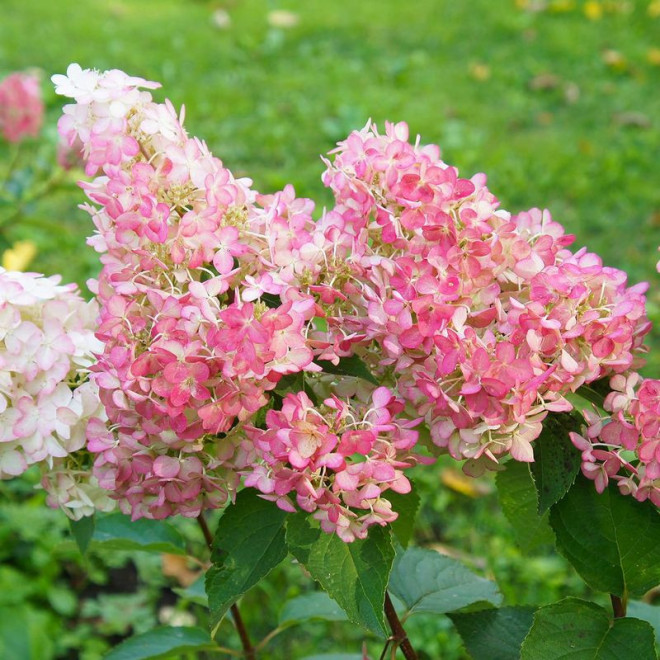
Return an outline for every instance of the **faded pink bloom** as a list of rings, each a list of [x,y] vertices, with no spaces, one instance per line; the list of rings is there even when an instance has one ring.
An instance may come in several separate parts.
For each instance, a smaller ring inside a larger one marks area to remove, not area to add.
[[[594,481],[597,491],[602,493],[611,478],[616,481],[621,492],[642,501],[650,499],[656,506],[660,506],[660,381],[652,379],[643,379],[635,372],[613,376],[610,383],[613,392],[604,400],[605,412],[598,414],[588,410],[583,413],[588,425],[581,434],[570,433],[572,442],[582,453],[582,473]]]
[[[73,518],[89,515],[98,507],[107,510],[110,505],[106,494],[102,493],[88,470],[80,469],[86,459],[85,444],[86,429],[93,416],[100,420],[105,418],[96,386],[88,380],[89,369],[102,346],[93,334],[98,308],[95,303],[86,303],[78,294],[74,285],[60,286],[58,277],[47,278],[33,273],[14,273],[0,268],[0,478],[8,478],[20,475],[32,465],[39,464],[43,475],[42,484],[49,493],[48,501],[51,506],[60,506]]]
[[[44,109],[39,80],[37,76],[30,74],[12,73],[0,82],[0,132],[6,141],[16,143],[27,137],[37,137],[43,123]]]

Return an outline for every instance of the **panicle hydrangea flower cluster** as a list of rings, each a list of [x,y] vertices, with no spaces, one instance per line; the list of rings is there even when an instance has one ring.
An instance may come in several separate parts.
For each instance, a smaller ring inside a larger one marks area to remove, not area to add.
[[[532,441],[538,436],[546,412],[571,409],[563,395],[608,374],[629,370],[649,328],[645,313],[645,284],[628,288],[624,272],[603,266],[599,258],[583,249],[573,255],[566,247],[573,241],[546,211],[535,209],[514,217],[498,208],[498,202],[486,187],[484,174],[462,180],[455,169],[441,161],[438,146],[410,145],[406,124],[389,125],[382,136],[370,124],[341,143],[323,178],[338,200],[332,213],[354,239],[340,287],[335,284],[334,296],[346,301],[329,320],[359,352],[364,351],[373,370],[396,381],[396,390],[430,426],[433,443],[458,459],[467,458],[466,470],[475,475],[507,453],[518,461],[533,461]]]
[[[7,142],[17,143],[28,137],[37,137],[43,122],[44,110],[39,79],[35,75],[16,72],[9,75],[0,82],[0,133]]]
[[[466,180],[440,159],[439,147],[409,143],[406,124],[387,124],[384,136],[370,123],[340,143],[322,178],[335,194],[336,205],[314,222],[312,201],[297,198],[291,185],[271,196],[254,192],[248,179],[236,179],[199,139],[188,137],[171,103],[156,104],[147,90],[158,85],[117,71],[101,73],[70,65],[67,75],[53,77],[58,92],[76,100],[66,107],[58,128],[69,146],[80,149],[92,182],[84,184],[97,232],[90,242],[102,255],[103,269],[95,289],[102,308],[97,336],[105,345],[93,375],[110,420],[90,423],[87,448],[96,455],[94,474],[133,517],[197,516],[204,508],[221,506],[234,492],[241,478],[286,509],[296,503],[345,539],[363,536],[369,524],[387,524],[394,516],[383,492],[405,488],[403,470],[421,460],[411,454],[417,435],[411,427],[423,419],[438,450],[466,460],[469,474],[494,466],[507,454],[521,461],[533,461],[532,445],[547,412],[571,409],[564,395],[582,384],[635,367],[647,327],[643,286],[627,287],[625,273],[604,266],[595,255],[567,250],[572,240],[546,211],[534,210],[515,216],[499,209],[481,174]],[[322,372],[348,358],[362,360],[383,387],[358,385]],[[303,374],[302,384],[324,405],[315,408],[304,391],[281,397],[277,392],[292,374]],[[373,410],[388,420],[379,430]],[[356,445],[350,456],[341,448]]]
[[[266,412],[266,429],[247,426],[241,449],[246,455],[245,464],[257,465],[247,473],[245,484],[258,489],[285,511],[296,511],[291,498],[295,497],[296,504],[319,520],[324,531],[334,532],[345,541],[364,538],[371,523],[385,524],[397,519],[391,503],[381,495],[389,489],[402,494],[410,492],[412,486],[402,471],[416,463],[418,458],[411,454],[419,435],[412,427],[418,422],[399,417],[405,405],[385,387],[380,387],[372,392],[370,401],[360,404],[353,399],[350,405],[333,395],[317,407],[305,392],[287,394],[280,409]]]
[[[639,374],[634,372],[626,374],[616,374],[610,381],[611,392],[606,397],[603,405],[605,412],[585,409],[582,413],[587,423],[581,434],[570,432],[572,443],[582,452],[582,473],[594,482],[598,492],[602,494],[611,479],[615,481],[623,494],[633,496],[640,501],[650,500],[655,506],[660,507],[660,380],[642,378]]]
[[[104,174],[83,187],[96,206],[87,206],[98,232],[89,242],[102,254],[103,270],[95,287],[101,304],[99,337],[105,348],[93,370],[111,424],[90,424],[88,449],[96,455],[94,474],[133,517],[196,516],[205,508],[222,506],[237,488],[240,477],[270,461],[270,452],[245,452],[243,426],[270,402],[269,394],[286,374],[322,371],[313,361],[319,350],[307,338],[315,316],[324,314],[309,286],[327,266],[328,254],[338,253],[338,246],[323,234],[332,231],[332,223],[313,223],[311,201],[297,198],[291,186],[274,195],[262,196],[251,190],[248,179],[236,179],[198,139],[188,138],[171,104],[156,104],[141,88],[156,86],[114,70],[103,74],[70,66],[67,76],[54,77],[58,92],[74,97],[77,104],[66,106],[58,128],[70,146],[80,142],[89,176],[102,169]],[[364,528],[377,519],[384,525],[392,518],[391,509],[361,522]]]
[[[101,344],[93,335],[98,310],[95,303],[87,303],[78,296],[75,285],[60,286],[58,277],[47,278],[33,273],[10,272],[0,268],[0,478],[10,478],[21,474],[34,464],[40,464],[45,474],[44,485],[49,492],[49,504],[60,506],[73,518],[81,517],[83,505],[89,511],[108,508],[107,495],[80,465],[84,460],[84,452],[78,453],[85,446],[87,425],[90,418],[104,419],[96,386],[86,378],[95,352],[101,350]]]

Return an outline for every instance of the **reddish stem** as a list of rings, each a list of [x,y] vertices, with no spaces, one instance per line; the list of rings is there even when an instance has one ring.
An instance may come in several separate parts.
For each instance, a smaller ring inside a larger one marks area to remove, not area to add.
[[[240,638],[246,660],[256,660],[256,653],[253,647],[241,615],[237,605],[234,603],[231,607],[231,611],[234,623]],[[208,526],[208,523],[201,512],[197,520],[209,549],[212,550],[213,542],[213,536]]]
[[[392,630],[395,644],[401,649],[406,660],[418,660],[418,656],[411,644],[401,622],[398,617],[388,592],[386,590],[385,595],[385,613]]]
[[[624,618],[626,615],[626,605],[624,601],[619,597],[615,595],[611,594],[610,595],[613,610],[614,618]]]

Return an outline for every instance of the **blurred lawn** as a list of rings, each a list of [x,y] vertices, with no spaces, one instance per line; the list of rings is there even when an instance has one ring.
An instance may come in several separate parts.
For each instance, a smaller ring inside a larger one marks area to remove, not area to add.
[[[293,181],[299,194],[316,199],[320,207],[331,202],[319,179],[323,168],[318,156],[368,120],[406,120],[423,141],[440,143],[446,162],[457,165],[465,176],[484,170],[503,207],[514,212],[534,206],[545,207],[577,237],[576,245],[598,252],[608,264],[629,271],[632,281],[649,280],[651,316],[660,321],[660,279],[655,271],[660,234],[660,3],[656,0],[586,2],[578,0],[417,0],[413,3],[384,0],[316,0],[207,2],[196,0],[3,0],[0,27],[0,74],[33,67],[43,69],[50,123],[45,133],[53,139],[62,102],[47,85],[47,78],[75,60],[85,67],[120,69],[164,83],[155,97],[186,105],[188,132],[203,138],[236,174],[253,177],[256,189],[271,191]],[[454,544],[471,557],[482,557],[486,571],[502,578],[510,602],[542,602],[575,592],[576,581],[554,556],[525,563],[513,545],[493,497],[471,501],[440,486],[436,475],[423,484],[426,495],[421,531],[424,540]],[[57,221],[62,230],[53,234],[16,225],[11,236],[34,238],[41,250],[32,268],[82,283],[99,269],[97,258],[82,242],[92,229],[87,216],[76,208],[83,195],[61,194],[29,211],[36,217]],[[290,11],[298,23],[287,28],[268,24],[272,10]],[[456,657],[446,632],[441,634],[444,657]],[[263,595],[253,597],[251,618],[258,614]],[[651,363],[657,375],[660,358]]]
[[[414,5],[380,0],[321,2],[317,0],[207,2],[190,0],[3,0],[3,19],[0,25],[0,71],[40,66],[47,77],[76,61],[87,67],[122,69],[164,83],[158,98],[169,97],[177,105],[186,103],[188,131],[205,139],[230,168],[253,177],[257,188],[267,191],[293,181],[299,192],[327,204],[329,198],[321,186],[319,155],[367,120],[406,120],[423,141],[440,143],[447,161],[458,166],[465,175],[484,170],[504,208],[515,211],[534,206],[547,207],[584,244],[614,266],[629,270],[635,280],[652,278],[660,239],[660,197],[657,168],[660,151],[660,21],[658,1],[618,2],[554,1],[543,11],[523,10],[524,5],[543,6],[536,0],[476,0],[462,3],[445,0],[417,0]],[[268,26],[268,15],[273,9],[294,11],[299,23],[288,29]],[[52,120],[56,120],[62,101],[49,91],[48,102]],[[231,24],[222,30],[212,18],[219,9],[228,12]],[[587,19],[584,8],[595,4],[602,7],[599,20]]]

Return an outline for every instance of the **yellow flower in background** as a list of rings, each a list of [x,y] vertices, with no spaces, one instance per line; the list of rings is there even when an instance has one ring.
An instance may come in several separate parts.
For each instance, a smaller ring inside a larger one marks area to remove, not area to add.
[[[599,20],[603,15],[603,8],[600,2],[593,0],[585,3],[583,10],[586,17],[590,20]]]
[[[648,5],[647,11],[648,15],[655,18],[660,16],[660,0],[654,0]]]
[[[491,75],[490,67],[486,64],[478,62],[474,62],[469,65],[469,72],[472,78],[476,80],[481,82],[485,81],[489,79]]]
[[[492,490],[488,483],[466,476],[462,471],[451,468],[443,468],[440,474],[441,481],[444,485],[454,491],[472,498],[476,498],[487,494]]]
[[[2,265],[6,270],[15,271],[24,271],[36,255],[37,251],[36,245],[32,241],[26,240],[16,242],[11,248],[5,251],[2,256]]]
[[[549,11],[556,13],[572,12],[575,8],[575,2],[572,0],[554,0],[548,7]]]
[[[651,64],[655,66],[660,66],[660,48],[651,47],[647,52],[647,61]]]
[[[601,55],[603,61],[611,70],[618,72],[623,72],[627,70],[628,66],[628,62],[623,54],[613,49],[606,49]]]

